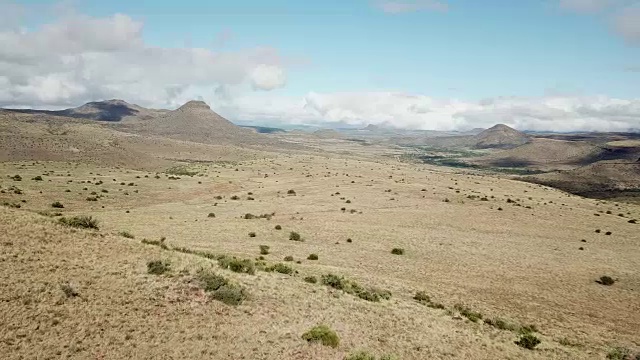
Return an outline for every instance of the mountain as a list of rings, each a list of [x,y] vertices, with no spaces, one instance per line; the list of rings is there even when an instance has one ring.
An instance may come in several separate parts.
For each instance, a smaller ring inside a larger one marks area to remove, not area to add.
[[[238,126],[216,113],[204,101],[189,101],[179,108],[157,117],[152,118],[138,124],[131,130],[145,134],[159,136],[181,140],[204,143],[223,143],[236,142],[241,143],[254,142],[263,139],[264,136],[249,129]]]
[[[499,124],[485,130],[474,136],[475,145],[472,147],[479,149],[498,148],[505,149],[514,148],[525,144],[529,142],[530,138],[529,136],[506,125],[502,124]]]
[[[111,122],[119,122],[128,119],[146,119],[157,116],[167,112],[166,110],[147,109],[134,104],[130,104],[125,101],[116,99],[102,101],[90,102],[75,108],[71,108],[62,110],[15,109],[4,109],[5,111],[25,114],[54,116]]]
[[[380,130],[382,129],[378,126],[373,124],[369,124],[366,126],[367,127],[360,129],[364,131],[368,131],[375,132]]]

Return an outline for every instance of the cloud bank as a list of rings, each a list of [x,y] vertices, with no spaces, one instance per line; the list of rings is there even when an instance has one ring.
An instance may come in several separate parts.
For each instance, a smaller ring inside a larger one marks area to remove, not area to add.
[[[29,30],[12,26],[0,28],[0,106],[33,106],[60,107],[76,105],[87,100],[118,97],[138,102],[144,105],[172,105],[182,97],[198,92],[200,88],[212,88],[223,85],[246,86],[258,90],[271,90],[285,86],[286,79],[285,61],[275,49],[265,47],[232,52],[215,51],[202,48],[162,48],[145,43],[142,36],[144,24],[126,15],[118,14],[104,18],[96,18],[72,13],[51,23]],[[0,10],[15,13],[20,11],[19,5],[6,4]]]
[[[321,93],[310,92],[305,97],[258,97],[252,96],[240,97],[221,105],[217,108],[231,118],[246,120],[260,120],[275,124],[291,124],[349,126],[363,127],[369,124],[392,126],[398,128],[432,130],[460,130],[492,126],[499,122],[522,130],[553,131],[617,131],[640,130],[640,99],[627,100],[610,98],[605,96],[582,97],[562,96],[536,97],[505,97],[489,98],[476,102],[472,102],[449,99],[438,99],[423,95],[389,92]]]

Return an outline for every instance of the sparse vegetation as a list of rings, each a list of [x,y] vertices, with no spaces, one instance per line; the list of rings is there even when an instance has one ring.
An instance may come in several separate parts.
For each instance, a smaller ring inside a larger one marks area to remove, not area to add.
[[[343,277],[332,274],[326,274],[321,277],[322,284],[345,292],[356,296],[367,301],[378,302],[382,300],[387,300],[391,298],[391,292],[373,287],[365,288],[353,281],[348,280]]]
[[[98,221],[91,216],[87,216],[81,215],[83,216],[76,216],[68,218],[63,217],[58,220],[60,224],[71,227],[76,228],[92,229],[99,230]]]
[[[249,237],[253,237],[252,238],[257,236],[255,232],[249,232],[248,235]]]
[[[328,346],[335,348],[339,346],[340,339],[336,332],[332,330],[332,329],[325,325],[318,325],[305,332],[301,338],[309,342],[317,342],[323,345]]]
[[[57,201],[56,201],[51,204],[51,207],[56,208],[64,208],[64,206],[61,202]]]
[[[289,236],[289,240],[301,242],[304,241],[300,234],[294,231],[292,231]]]
[[[615,281],[612,277],[608,276],[601,276],[596,282],[602,285],[609,286],[613,285],[615,282]]]
[[[218,259],[219,267],[230,270],[237,273],[244,273],[252,275],[255,274],[255,264],[249,259],[241,259],[234,257],[223,256]]]
[[[404,255],[405,251],[403,248],[393,248],[391,252],[392,254],[397,255]]]
[[[147,272],[150,274],[157,275],[161,275],[169,271],[170,269],[170,264],[168,261],[164,260],[152,260],[154,261],[149,261],[147,264]]]
[[[306,258],[309,260],[318,260],[319,258],[317,254],[311,254]]]
[[[474,311],[466,307],[461,304],[456,304],[455,306],[454,304],[454,309],[458,311],[461,315],[465,317],[469,320],[473,322],[477,322],[477,321],[482,319],[483,315],[479,312]]]
[[[270,247],[266,245],[261,245],[259,246],[260,250],[260,254],[263,255],[268,255],[269,253]]]
[[[517,345],[526,349],[533,350],[536,346],[540,344],[541,342],[536,336],[530,333],[526,333],[526,334],[521,335],[519,339],[515,342]]]
[[[266,268],[265,267],[265,271],[270,272],[276,272],[289,275],[293,273],[294,269],[286,264],[278,263]]]
[[[281,225],[276,225],[275,228],[277,230],[281,230],[282,229]]]
[[[313,284],[316,284],[318,280],[317,279],[315,276],[306,276],[304,279],[305,282]]]
[[[127,231],[122,231],[118,233],[120,234],[119,235],[126,238],[131,239],[135,239],[135,236],[129,232]]]
[[[248,294],[242,286],[232,283],[227,279],[222,276],[216,274],[210,270],[201,269],[196,273],[196,278],[202,288],[208,293],[210,293],[211,298],[215,300],[220,301],[228,305],[233,306],[240,305],[248,298]]]

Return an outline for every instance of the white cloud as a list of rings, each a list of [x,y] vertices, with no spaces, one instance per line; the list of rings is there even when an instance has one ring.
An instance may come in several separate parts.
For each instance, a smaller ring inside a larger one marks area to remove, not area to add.
[[[603,10],[609,6],[614,5],[615,1],[613,0],[560,0],[559,4],[561,8],[572,11],[584,13],[594,13]]]
[[[285,73],[283,69],[277,66],[261,64],[255,67],[251,75],[252,86],[256,89],[263,90],[272,90],[284,86],[286,82],[286,77]]]
[[[286,97],[264,96],[255,94],[236,97],[233,101],[218,105],[215,109],[232,119],[266,121],[273,124],[344,125],[363,127],[369,123],[411,129],[457,130],[491,126],[502,123],[524,130],[583,131],[625,131],[631,129],[640,129],[640,99],[614,99],[602,96],[588,97],[552,96],[528,98],[522,97],[504,97],[484,99],[477,102],[437,99],[427,96],[393,92],[321,93],[310,92],[305,97]]]
[[[161,106],[172,105],[187,95],[191,96],[206,95],[220,86],[238,86],[250,91],[250,86],[262,90],[270,90],[284,85],[286,80],[285,67],[288,61],[282,58],[275,49],[265,47],[235,51],[214,51],[202,48],[168,48],[156,47],[145,43],[142,36],[143,24],[122,13],[100,19],[78,14],[71,11],[57,20],[34,29],[25,30],[15,26],[0,27],[0,84],[4,84],[0,96],[0,106],[64,107],[106,98],[121,98],[144,105]],[[19,6],[10,7],[5,3],[0,9],[9,9],[16,14],[21,10]]]
[[[619,11],[619,12],[614,18],[614,28],[618,34],[619,34],[624,38],[627,43],[634,45],[640,45],[640,3],[638,5],[627,7]]]
[[[442,1],[434,0],[413,0],[395,1],[387,0],[385,1],[379,1],[375,2],[376,7],[387,13],[394,14],[423,11],[425,10],[430,11],[439,11],[444,12],[448,10],[448,4]]]

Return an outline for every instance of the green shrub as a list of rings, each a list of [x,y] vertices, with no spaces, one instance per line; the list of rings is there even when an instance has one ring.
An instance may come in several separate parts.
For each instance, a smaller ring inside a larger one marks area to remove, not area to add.
[[[277,272],[283,274],[289,275],[293,273],[294,269],[291,267],[285,264],[281,263],[278,263],[266,268],[265,271],[270,272]]]
[[[287,193],[289,195],[295,196],[296,194],[296,192],[292,189],[290,190],[288,190]]]
[[[477,322],[478,320],[482,319],[482,314],[478,312],[473,311],[470,309],[460,304],[453,305],[456,310],[460,312],[460,314],[468,319],[473,322]]]
[[[86,200],[87,201],[98,201],[98,198],[94,196],[89,196],[91,197],[87,197]]]
[[[378,302],[382,300],[389,300],[391,297],[391,292],[373,287],[365,289],[358,286],[353,286],[356,284],[350,284],[355,288],[354,291],[355,295],[364,300],[374,302]]]
[[[51,204],[51,207],[56,208],[64,208],[64,206],[61,202],[57,201]]]
[[[281,225],[276,225],[275,228],[277,230],[281,230],[282,229]]]
[[[403,250],[405,249],[399,248],[393,248],[391,252],[392,254],[397,255],[403,255],[405,251]]]
[[[485,324],[489,325],[501,330],[513,331],[517,329],[517,326],[511,324],[504,320],[500,318],[490,319],[492,318],[488,318],[484,320]]]
[[[196,278],[200,284],[200,285],[205,291],[210,292],[215,291],[229,283],[227,279],[222,276],[218,275],[211,271],[202,269],[197,272]]]
[[[260,254],[263,255],[268,255],[269,253],[270,247],[266,245],[261,245],[259,246],[260,250]]]
[[[15,175],[12,177],[10,178],[13,179],[15,181],[22,181],[22,177],[21,176],[16,174],[17,175]]]
[[[239,200],[240,198],[239,196],[235,195],[234,195],[229,199],[234,200]]]
[[[32,179],[32,180],[37,181],[41,181],[43,180],[42,176],[38,176],[40,175],[36,176],[33,178]]]
[[[328,346],[335,348],[339,346],[339,337],[335,331],[325,325],[317,325],[306,332],[302,335],[302,339],[306,340],[308,342],[317,342],[323,345]]]
[[[376,358],[374,355],[364,351],[360,351],[358,352],[352,353],[347,356],[346,356],[344,360],[376,360]]]
[[[248,298],[248,295],[243,287],[233,284],[225,284],[213,292],[211,296],[214,299],[222,302],[228,305],[234,306],[242,304],[242,302]]]
[[[253,237],[252,238],[257,236],[255,232],[249,232],[249,237]]]
[[[76,216],[69,218],[62,217],[58,220],[60,224],[71,227],[78,228],[93,229],[97,230],[99,229],[98,225],[98,221],[90,216],[86,216],[82,215],[83,216]]]
[[[212,213],[212,212],[208,214],[208,218],[214,218],[216,217],[215,213]]]
[[[303,241],[303,240],[300,234],[294,231],[292,231],[289,236],[289,240],[296,241],[300,242]]]
[[[414,295],[413,299],[421,303],[425,304],[430,302],[431,300],[429,296],[423,291],[419,291]]]
[[[167,261],[159,260],[155,260],[153,261],[149,261],[147,264],[147,272],[150,274],[157,275],[161,275],[169,271],[170,269],[170,263]]]
[[[308,283],[315,284],[316,284],[318,280],[317,279],[315,276],[308,276],[304,278],[304,281]]]
[[[609,276],[601,276],[599,280],[595,281],[598,283],[602,285],[609,286],[613,285],[615,282],[615,280]]]
[[[612,360],[630,360],[631,358],[631,352],[629,349],[622,347],[617,347],[610,350],[606,358]],[[636,359],[638,359],[638,356],[636,356]]]
[[[541,342],[536,336],[530,333],[528,333],[520,336],[520,338],[516,341],[515,342],[518,346],[531,350],[533,350],[536,346],[540,344]]]
[[[252,260],[248,259],[239,259],[235,257],[225,257],[218,258],[219,267],[230,270],[237,273],[255,274],[255,266]]]
[[[337,275],[331,274],[326,274],[321,277],[321,280],[322,284],[339,290],[344,290],[347,283],[347,281],[342,277]]]
[[[310,254],[307,259],[310,260],[318,260],[319,258],[317,254]]]
[[[284,261],[290,262],[294,261],[294,257],[289,255],[290,256],[285,256],[284,259]]]
[[[134,235],[126,231],[122,231],[118,233],[120,234],[119,235],[126,238],[130,239],[134,239],[135,237]]]

